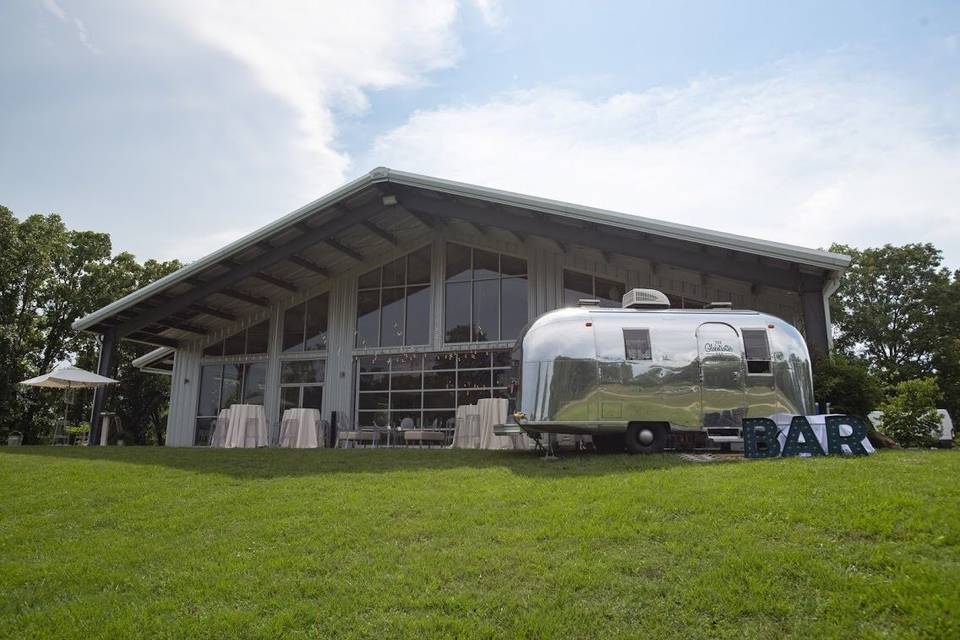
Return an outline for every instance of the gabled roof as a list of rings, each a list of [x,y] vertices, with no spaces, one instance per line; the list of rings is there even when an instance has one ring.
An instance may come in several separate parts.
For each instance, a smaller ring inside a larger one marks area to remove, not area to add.
[[[831,272],[840,272],[849,265],[850,259],[844,255],[643,217],[394,170],[380,167],[361,177],[157,281],[75,321],[72,328],[79,330],[101,331],[129,319],[124,316],[154,310],[171,296],[176,296],[205,283],[202,276],[220,277],[230,269],[273,249],[282,250],[290,234],[331,229],[330,237],[319,236],[341,253],[356,260],[360,255],[334,238],[335,233],[343,233],[353,224],[362,225],[384,238],[391,239],[391,233],[376,224],[376,215],[400,211],[423,221],[425,217],[400,207],[390,208],[383,196],[391,190],[383,185],[442,195],[458,201],[474,201],[501,208],[507,207],[595,228],[631,232],[710,247],[720,248]],[[190,318],[166,320],[154,344],[174,346],[163,341],[163,336],[178,335],[178,327],[189,327]],[[302,256],[310,250],[305,248],[300,254],[287,257],[295,264],[321,274],[330,271]],[[281,277],[262,271],[248,275],[276,287],[290,287]],[[224,288],[224,294],[256,304],[258,296]],[[218,312],[204,301],[193,305],[193,315]],[[581,233],[583,246],[590,246],[590,235]],[[348,218],[358,215],[356,223]]]

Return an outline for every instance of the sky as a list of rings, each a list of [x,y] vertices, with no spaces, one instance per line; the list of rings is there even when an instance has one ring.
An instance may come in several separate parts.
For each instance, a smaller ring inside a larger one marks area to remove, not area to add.
[[[115,251],[130,251],[140,258],[194,260],[379,166],[420,173],[809,247],[839,242],[861,247],[918,242],[936,243],[950,268],[960,268],[960,2],[645,2],[464,0],[409,1],[233,0],[1,0],[0,5],[0,202],[19,215],[56,212],[73,228],[110,232]]]

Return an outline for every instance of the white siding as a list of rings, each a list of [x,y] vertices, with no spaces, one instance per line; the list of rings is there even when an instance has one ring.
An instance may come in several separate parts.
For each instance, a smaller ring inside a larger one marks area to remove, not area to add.
[[[599,252],[580,248],[564,255],[553,242],[528,238],[520,245],[515,237],[497,233],[480,233],[466,225],[452,223],[443,225],[433,233],[431,344],[415,350],[432,351],[443,349],[444,321],[444,262],[446,242],[453,241],[525,257],[528,262],[528,316],[532,318],[563,305],[563,269],[567,268],[623,281],[627,289],[635,287],[653,287],[675,295],[682,295],[706,301],[729,300],[736,306],[770,312],[796,324],[800,314],[799,295],[791,292],[753,287],[748,283],[716,278],[681,269],[652,265],[646,260],[621,256],[608,258]],[[328,351],[310,355],[327,359],[322,416],[328,420],[332,411],[352,422],[354,397],[354,348],[357,278],[363,272],[423,246],[425,238],[380,254],[380,260],[352,268],[282,301],[270,309],[245,318],[200,342],[186,345],[177,350],[171,385],[171,401],[166,442],[171,446],[191,446],[193,442],[202,347],[269,316],[271,320],[268,369],[266,379],[265,408],[274,438],[278,429],[279,359],[283,312],[287,307],[329,290]],[[490,347],[508,346],[504,343],[490,343]]]

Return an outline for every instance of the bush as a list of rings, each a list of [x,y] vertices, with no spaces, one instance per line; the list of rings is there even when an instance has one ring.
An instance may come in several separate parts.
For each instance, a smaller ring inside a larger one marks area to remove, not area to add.
[[[939,431],[940,419],[936,406],[941,394],[934,378],[922,378],[904,381],[895,386],[894,391],[879,408],[883,413],[879,430],[897,441],[903,447],[921,447],[936,445],[936,439],[932,434]]]
[[[830,402],[832,412],[865,416],[878,407],[883,395],[881,384],[870,372],[863,361],[840,355],[834,355],[828,358],[821,355],[815,358],[814,367],[814,391],[816,401],[822,403]]]

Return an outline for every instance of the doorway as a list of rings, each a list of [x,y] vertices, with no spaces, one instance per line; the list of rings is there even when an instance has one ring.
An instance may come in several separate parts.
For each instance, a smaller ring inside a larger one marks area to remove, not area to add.
[[[697,330],[697,338],[701,387],[701,410],[704,428],[740,428],[742,419],[746,414],[747,403],[746,399],[742,341],[739,332],[727,323],[712,322],[701,324]]]

